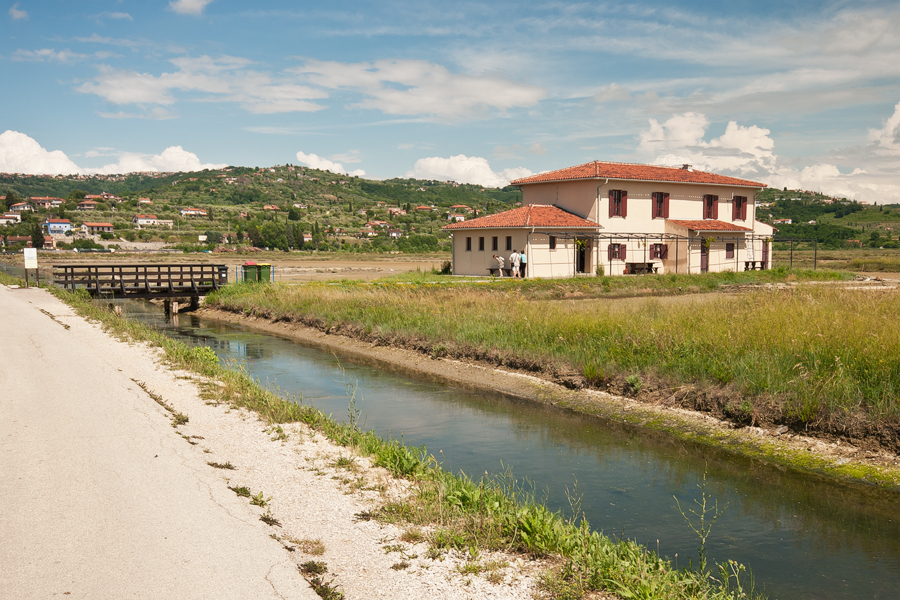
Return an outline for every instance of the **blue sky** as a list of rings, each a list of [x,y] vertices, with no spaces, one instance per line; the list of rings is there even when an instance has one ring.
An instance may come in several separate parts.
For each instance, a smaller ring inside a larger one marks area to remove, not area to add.
[[[344,2],[318,3],[212,0],[135,1],[127,0],[18,0],[1,13],[0,74],[5,85],[0,120],[0,172],[108,172],[193,169],[216,165],[304,164],[378,178],[413,176],[502,185],[511,178],[595,160],[678,165],[687,162],[701,169],[758,180],[773,186],[818,190],[868,201],[900,201],[900,6],[895,2],[585,2]]]

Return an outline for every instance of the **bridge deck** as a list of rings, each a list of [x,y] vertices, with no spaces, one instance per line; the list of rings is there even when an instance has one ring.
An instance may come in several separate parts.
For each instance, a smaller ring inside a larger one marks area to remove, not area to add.
[[[79,265],[53,265],[54,282],[68,290],[85,289],[94,297],[137,298],[194,297],[206,295],[228,282],[228,265],[194,264],[146,264],[124,265],[114,264]]]

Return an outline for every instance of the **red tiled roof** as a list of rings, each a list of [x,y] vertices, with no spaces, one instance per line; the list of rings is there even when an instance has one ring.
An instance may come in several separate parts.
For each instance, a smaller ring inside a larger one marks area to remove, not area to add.
[[[670,167],[624,163],[620,163],[593,161],[588,163],[535,175],[509,182],[515,186],[556,181],[590,179],[612,179],[714,184],[750,187],[767,187],[766,184],[701,171]]]
[[[682,226],[693,231],[716,231],[750,232],[752,229],[717,220],[668,220],[667,222]]]
[[[92,223],[86,222],[82,224],[88,227],[112,227],[114,226],[110,223]]]
[[[69,220],[67,219],[49,219],[45,222],[51,224],[71,224]]]
[[[599,229],[602,227],[597,223],[585,219],[554,206],[546,205],[528,205],[519,208],[444,226],[442,229],[512,228],[522,227],[585,228]]]

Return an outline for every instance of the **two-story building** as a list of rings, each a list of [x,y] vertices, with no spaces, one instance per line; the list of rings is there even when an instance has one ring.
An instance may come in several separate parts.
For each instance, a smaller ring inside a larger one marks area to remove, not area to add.
[[[205,210],[193,207],[182,208],[180,212],[182,217],[203,217],[207,216],[207,211]]]
[[[454,274],[483,275],[496,264],[493,253],[507,258],[513,249],[528,255],[526,275],[537,277],[563,277],[581,274],[682,273],[769,268],[772,227],[755,220],[755,196],[766,184],[694,170],[689,164],[680,168],[596,161],[520,179],[509,183],[523,190],[522,208],[444,226],[452,235]]]
[[[44,229],[51,235],[63,235],[67,232],[71,231],[72,225],[68,219],[47,219],[43,225]]]

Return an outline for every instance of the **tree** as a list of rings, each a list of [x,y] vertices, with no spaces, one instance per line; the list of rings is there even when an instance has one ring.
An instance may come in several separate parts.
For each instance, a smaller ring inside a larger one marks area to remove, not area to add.
[[[87,194],[85,191],[75,188],[67,195],[67,199],[72,200],[82,200]]]
[[[43,248],[44,244],[44,234],[42,226],[40,222],[36,221],[33,226],[31,234],[32,247],[38,249]]]
[[[21,201],[15,192],[11,190],[8,190],[5,199],[6,208],[7,210],[11,208],[13,204],[17,203]]]

